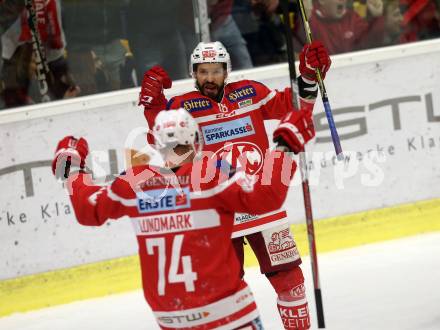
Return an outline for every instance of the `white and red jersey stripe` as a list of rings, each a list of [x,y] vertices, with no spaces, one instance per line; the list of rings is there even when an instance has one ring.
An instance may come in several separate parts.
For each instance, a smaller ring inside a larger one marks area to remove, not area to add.
[[[161,328],[166,330],[177,329],[234,329],[240,326],[248,323],[257,318],[259,315],[253,295],[246,283],[242,280],[239,290],[233,294],[210,304],[190,309],[168,312],[155,311],[154,314]]]

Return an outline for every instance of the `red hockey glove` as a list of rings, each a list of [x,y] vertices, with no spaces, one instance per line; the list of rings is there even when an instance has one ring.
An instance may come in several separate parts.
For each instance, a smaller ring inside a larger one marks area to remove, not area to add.
[[[70,167],[78,167],[82,170],[85,166],[85,160],[88,154],[89,150],[87,141],[83,138],[77,139],[72,136],[65,136],[58,144],[56,149],[54,158],[52,164],[52,171],[57,179],[67,179],[69,175]]]
[[[163,93],[163,89],[169,89],[172,85],[172,81],[165,70],[160,66],[154,66],[149,70],[144,73],[143,80],[139,97],[139,101],[138,105],[143,105],[146,110],[154,108],[155,109],[164,110],[166,106],[166,99]]]
[[[305,44],[300,54],[300,62],[299,69],[302,76],[307,79],[313,81],[317,81],[316,74],[316,69],[320,69],[322,77],[324,80],[327,71],[328,71],[331,65],[331,60],[329,56],[328,52],[324,45],[319,41],[314,41],[310,44]]]
[[[280,121],[279,126],[275,130],[273,134],[273,141],[275,142],[280,146],[284,146],[296,154],[304,150],[304,145],[315,136],[315,131],[313,123],[312,112],[303,110],[301,111],[293,111],[289,113]]]

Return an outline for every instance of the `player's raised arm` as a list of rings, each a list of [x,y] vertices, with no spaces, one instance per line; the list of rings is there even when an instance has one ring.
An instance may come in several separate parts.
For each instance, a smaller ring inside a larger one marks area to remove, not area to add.
[[[150,128],[154,126],[154,121],[159,111],[166,109],[167,99],[165,98],[163,90],[168,89],[172,87],[172,81],[167,72],[160,66],[155,66],[144,73],[141,89],[139,96],[139,101],[138,105],[144,106],[144,115]]]
[[[322,73],[323,80],[331,65],[331,60],[328,52],[325,46],[320,41],[315,41],[310,44],[306,44],[300,53],[299,60],[299,67],[301,75],[298,78],[298,85],[301,109],[312,110],[318,94],[318,89],[315,71],[318,68]],[[292,110],[291,95],[292,91],[290,87],[286,88],[282,91],[275,90],[271,91],[265,86],[259,83],[262,89],[266,89],[269,96],[269,92],[273,92],[273,97],[268,100],[266,104],[262,107],[263,113],[265,119],[280,119],[287,113]]]
[[[100,226],[109,219],[116,219],[130,213],[130,208],[124,205],[121,201],[124,197],[133,197],[134,193],[127,179],[123,181],[120,177],[116,178],[110,186],[101,186],[93,183],[92,174],[85,171],[85,160],[89,151],[87,141],[83,138],[76,139],[72,136],[66,136],[58,144],[52,164],[52,169],[53,173],[57,179],[61,179],[65,182],[77,220],[80,224],[88,226]]]

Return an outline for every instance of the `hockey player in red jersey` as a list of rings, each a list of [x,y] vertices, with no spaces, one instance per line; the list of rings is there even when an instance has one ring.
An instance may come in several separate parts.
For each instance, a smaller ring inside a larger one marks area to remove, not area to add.
[[[264,169],[256,182],[251,184],[246,179],[245,173],[238,171],[226,172],[208,157],[194,160],[200,145],[198,125],[185,109],[159,112],[154,127],[156,147],[164,157],[166,167],[162,168],[146,165],[141,165],[130,168],[107,186],[94,185],[90,174],[84,171],[88,147],[86,140],[66,136],[58,145],[52,167],[54,174],[58,177],[68,177],[67,186],[78,223],[88,226],[100,226],[108,220],[128,216],[132,221],[138,241],[144,294],[161,329],[263,329],[251,291],[241,277],[241,266],[230,239],[234,220],[234,211],[247,212],[260,214],[281,206],[288,192],[288,185],[296,170],[296,164],[289,155],[281,151],[268,151],[265,156]],[[290,118],[274,132],[279,148],[286,151],[300,150],[314,135],[311,111],[300,111]],[[202,171],[204,176],[211,174],[212,180],[201,180]],[[80,171],[74,173],[74,166]]]
[[[213,151],[220,162],[233,167],[242,167],[250,174],[254,174],[261,170],[261,151],[266,150],[269,144],[264,125],[264,120],[277,119],[284,120],[290,116],[293,110],[291,100],[291,89],[287,87],[284,91],[271,90],[263,84],[255,81],[245,80],[227,83],[227,79],[231,69],[229,54],[220,42],[200,43],[194,50],[191,56],[190,71],[195,80],[196,90],[170,99],[167,103],[167,109],[182,107],[191,113],[201,127],[205,150]],[[243,238],[244,234],[259,262],[261,272],[266,275],[278,296],[277,306],[286,329],[310,329],[310,318],[305,294],[303,274],[299,266],[301,261],[296,245],[290,231],[287,215],[284,210],[273,209],[266,214],[258,216],[254,214],[237,214],[233,237],[233,242],[242,265],[244,261]],[[303,111],[312,111],[317,94],[315,69],[320,68],[324,78],[331,63],[327,50],[320,41],[315,41],[311,44],[305,45],[300,54],[299,94]],[[164,106],[166,101],[163,90],[171,87],[172,83],[166,72],[160,67],[156,66],[145,73],[141,90],[139,104],[144,106],[144,114],[151,128],[158,110]],[[277,226],[270,222],[274,219],[278,219]]]

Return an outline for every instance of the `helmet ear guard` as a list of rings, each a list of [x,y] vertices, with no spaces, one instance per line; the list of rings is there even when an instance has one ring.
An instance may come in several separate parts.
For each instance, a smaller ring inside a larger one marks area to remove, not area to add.
[[[231,65],[230,56],[226,49],[222,43],[218,41],[206,43],[202,42],[198,44],[191,55],[190,65],[189,67],[190,75],[192,76],[196,68],[197,64],[212,63],[223,63],[226,67],[226,71],[229,76],[231,69]]]

